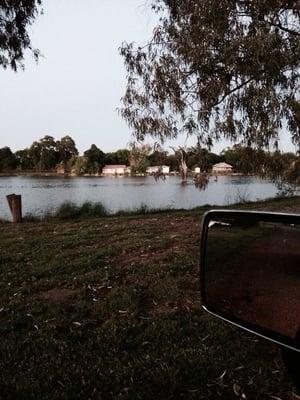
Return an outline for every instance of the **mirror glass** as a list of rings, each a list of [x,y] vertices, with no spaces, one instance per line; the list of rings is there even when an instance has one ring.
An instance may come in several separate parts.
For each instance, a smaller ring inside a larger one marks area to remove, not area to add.
[[[208,308],[224,314],[224,318],[231,316],[238,320],[247,322],[299,341],[300,337],[300,225],[252,220],[244,216],[236,217],[217,218],[208,222],[205,264],[205,301]]]

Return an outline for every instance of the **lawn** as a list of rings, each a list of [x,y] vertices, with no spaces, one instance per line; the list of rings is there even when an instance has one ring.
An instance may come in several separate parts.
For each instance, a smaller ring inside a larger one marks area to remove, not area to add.
[[[204,208],[191,211],[171,211],[142,215],[80,219],[68,221],[29,222],[16,226],[6,223],[0,225],[0,399],[7,399],[182,399],[292,399],[292,387],[281,363],[279,350],[276,346],[224,323],[208,315],[201,309],[199,289],[199,247],[201,220]],[[300,212],[300,197],[243,205],[244,208]]]

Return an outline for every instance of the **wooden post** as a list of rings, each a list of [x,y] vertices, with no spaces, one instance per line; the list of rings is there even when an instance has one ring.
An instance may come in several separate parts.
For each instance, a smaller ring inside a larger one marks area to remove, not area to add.
[[[7,199],[11,213],[12,214],[13,214],[12,205],[12,200],[15,195],[16,194],[11,194],[6,196],[7,198]]]
[[[18,195],[12,194],[7,196],[7,199],[9,206],[13,219],[13,223],[21,223],[22,221],[22,202],[21,195]]]

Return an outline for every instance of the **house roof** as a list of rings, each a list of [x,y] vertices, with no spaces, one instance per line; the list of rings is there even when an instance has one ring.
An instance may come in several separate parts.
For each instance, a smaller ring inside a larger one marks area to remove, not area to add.
[[[113,164],[109,165],[105,165],[103,169],[109,169],[122,168],[126,168],[126,165],[118,164]]]
[[[218,163],[214,165],[213,166],[213,167],[224,168],[233,168],[233,166],[224,162],[219,162],[221,163]]]

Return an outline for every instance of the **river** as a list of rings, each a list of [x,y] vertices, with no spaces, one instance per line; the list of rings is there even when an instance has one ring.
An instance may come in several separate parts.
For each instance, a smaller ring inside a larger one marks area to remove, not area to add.
[[[231,176],[219,176],[217,182],[212,176],[205,191],[195,188],[192,178],[186,186],[181,185],[179,177],[171,176],[164,181],[160,180],[156,183],[153,177],[76,177],[70,178],[18,176],[0,177],[0,218],[5,219],[10,218],[9,210],[6,200],[6,195],[13,193],[22,195],[24,214],[40,215],[46,212],[53,212],[62,202],[71,201],[79,205],[85,201],[100,202],[111,212],[122,210],[136,209],[142,205],[146,205],[150,208],[183,208],[187,209],[206,204],[215,205],[228,205],[243,200],[253,201],[273,197],[277,195],[277,189],[271,182],[252,176]]]

